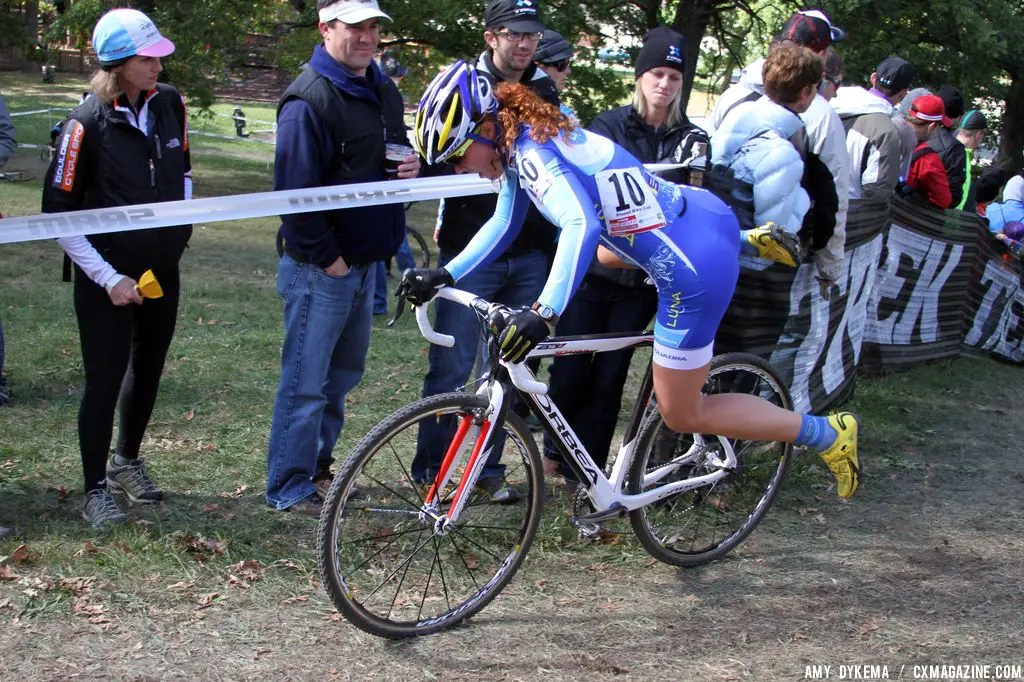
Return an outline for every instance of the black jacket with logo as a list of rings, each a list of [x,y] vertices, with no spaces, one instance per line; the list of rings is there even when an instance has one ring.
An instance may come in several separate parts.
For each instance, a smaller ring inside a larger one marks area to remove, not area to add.
[[[42,212],[51,213],[180,200],[185,199],[185,174],[191,170],[185,108],[180,94],[171,86],[160,84],[148,94],[147,134],[132,125],[124,111],[128,104],[123,95],[114,105],[92,95],[74,110],[63,124],[54,158],[46,174],[43,190]],[[192,225],[90,235],[86,237],[100,255],[121,274],[136,279],[146,270],[176,267],[192,233]]]
[[[480,228],[494,213],[497,203],[497,196],[493,194],[446,198],[443,202],[440,217],[439,247],[447,252],[458,253],[465,247]],[[549,255],[553,252],[556,228],[547,221],[531,203],[520,233],[502,255],[507,256],[520,256],[537,249]],[[559,105],[559,98],[553,81],[531,63],[524,73],[520,82],[528,86],[550,103]],[[505,80],[504,76],[494,65],[489,51],[479,57],[476,66],[478,72],[490,78],[496,83]]]
[[[966,180],[966,151],[964,146],[949,129],[939,125],[931,136],[927,139],[927,144],[938,153],[946,171],[950,192],[953,198],[953,207],[958,206],[963,195],[963,187]]]

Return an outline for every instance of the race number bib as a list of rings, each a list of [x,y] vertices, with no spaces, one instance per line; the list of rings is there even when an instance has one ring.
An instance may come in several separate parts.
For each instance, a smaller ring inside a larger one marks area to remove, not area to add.
[[[611,236],[626,236],[661,228],[666,225],[666,220],[653,190],[645,181],[640,169],[635,167],[601,171],[595,177],[603,210],[604,221]]]

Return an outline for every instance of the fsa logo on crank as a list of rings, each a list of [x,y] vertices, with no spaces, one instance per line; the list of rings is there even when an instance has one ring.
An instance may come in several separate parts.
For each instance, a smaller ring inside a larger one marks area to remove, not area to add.
[[[113,209],[75,215],[50,214],[28,220],[28,228],[33,236],[42,237],[89,234],[99,232],[111,231],[115,228],[127,229],[139,225],[143,225],[150,219],[156,217],[150,208],[126,209]]]
[[[462,614],[472,607],[479,599],[488,593],[491,588],[501,580],[510,567],[513,561],[520,552],[521,545],[517,544],[503,562],[495,574],[476,594],[453,611],[435,618],[421,621],[416,624],[417,627],[426,627],[444,622],[452,619],[456,619]]]
[[[587,459],[573,433],[567,425],[552,401],[546,395],[535,394],[534,399],[543,410],[562,439],[580,468],[587,476],[592,484],[596,484],[598,477],[598,472],[587,463]]]

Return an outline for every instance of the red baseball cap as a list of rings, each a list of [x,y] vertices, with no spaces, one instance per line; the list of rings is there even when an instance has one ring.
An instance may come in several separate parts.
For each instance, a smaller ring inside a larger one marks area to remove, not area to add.
[[[908,117],[929,123],[937,122],[941,122],[943,126],[950,127],[952,123],[951,119],[945,115],[945,107],[942,99],[936,95],[924,95],[917,98],[912,102]]]

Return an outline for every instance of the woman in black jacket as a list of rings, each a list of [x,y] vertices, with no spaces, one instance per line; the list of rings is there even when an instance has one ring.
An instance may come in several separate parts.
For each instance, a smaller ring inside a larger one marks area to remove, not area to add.
[[[180,290],[178,263],[191,234],[191,226],[174,227],[62,238],[58,241],[74,265],[74,302],[79,329],[86,383],[79,412],[78,433],[85,480],[84,518],[96,529],[128,520],[110,491],[121,491],[134,503],[159,503],[165,495],[148,476],[139,450],[156,398],[165,359],[174,331]],[[142,12],[119,8],[104,14],[95,27],[92,44],[102,67],[91,80],[92,94],[65,120],[44,185],[42,211],[60,212],[191,198],[191,173],[184,103],[175,89],[155,82],[162,69],[160,58],[172,54],[174,47]],[[163,298],[142,300],[136,284],[145,270],[152,270],[163,289]],[[121,403],[118,442],[108,462],[116,403]]]
[[[685,103],[681,101],[685,53],[682,35],[666,27],[658,27],[648,32],[635,64],[636,84],[633,103],[598,115],[587,129],[613,140],[644,163],[677,163],[707,153],[708,136],[704,131],[688,122],[685,113]],[[622,394],[632,356],[632,349],[591,355],[563,356],[555,359],[550,369],[550,393],[596,463],[605,466],[620,409]],[[644,283],[645,275],[642,271],[606,268],[595,259],[575,296],[559,320],[556,331],[558,335],[588,334],[643,331],[653,317],[658,304],[655,288]],[[545,468],[550,474],[558,469],[561,456],[551,442],[545,439]],[[662,176],[676,182],[689,180],[683,171],[675,171]],[[561,466],[561,474],[571,476],[569,468]]]

